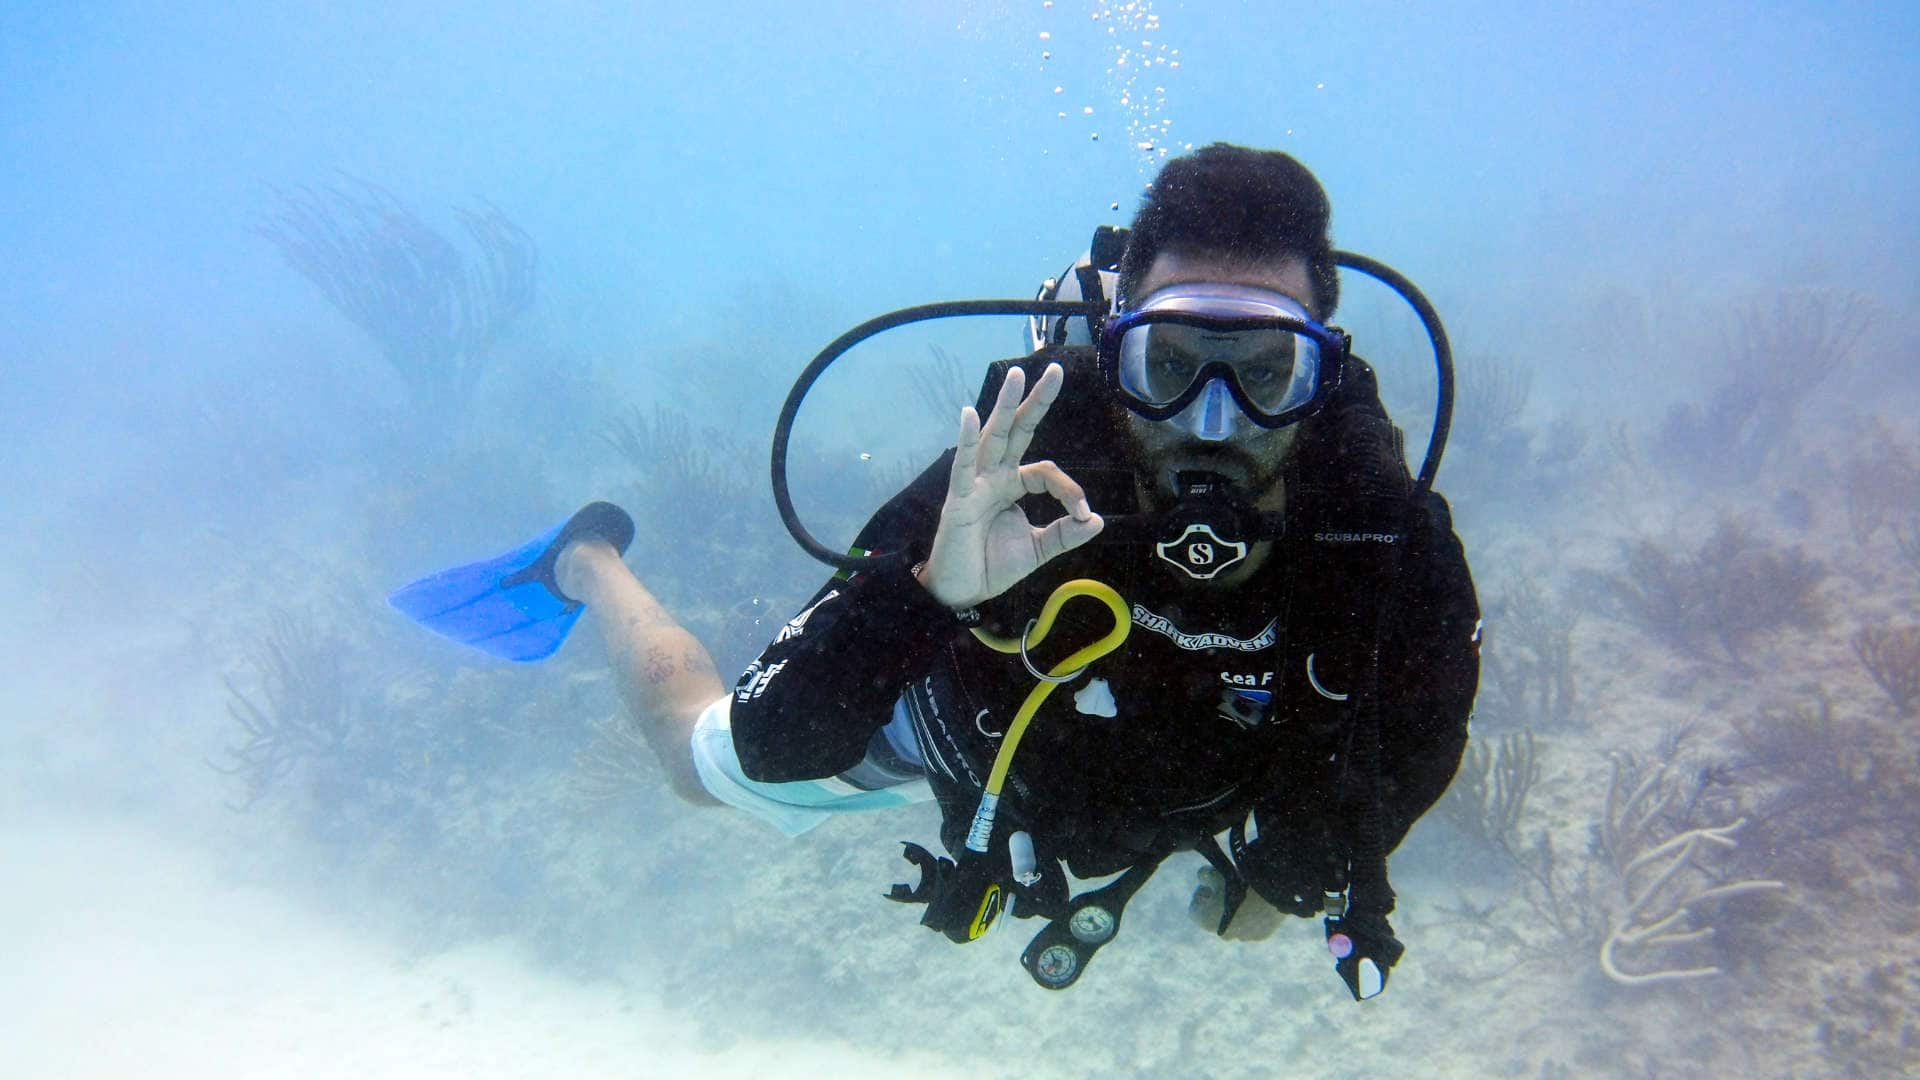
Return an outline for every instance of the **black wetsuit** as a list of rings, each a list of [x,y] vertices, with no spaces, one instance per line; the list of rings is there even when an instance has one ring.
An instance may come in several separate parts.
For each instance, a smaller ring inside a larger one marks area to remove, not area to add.
[[[1397,436],[1378,402],[1371,371],[1356,361],[1337,401],[1304,425],[1287,469],[1287,530],[1251,580],[1230,589],[1199,588],[1156,560],[1146,546],[1092,543],[1049,563],[980,611],[989,627],[1017,637],[1057,583],[1086,576],[1113,585],[1132,609],[1134,625],[1124,645],[1052,696],[1030,726],[1012,764],[1000,816],[1082,877],[1108,873],[1236,824],[1257,802],[1266,828],[1288,830],[1287,857],[1312,866],[1343,864],[1346,846],[1372,799],[1385,855],[1442,793],[1459,763],[1478,674],[1478,610],[1470,575],[1443,499],[1433,494],[1412,505]],[[742,678],[731,707],[735,748],[748,777],[781,782],[842,774],[861,762],[904,694],[946,819],[945,843],[956,851],[1006,724],[1035,682],[1018,659],[989,650],[910,576],[930,546],[947,486],[951,451],[875,514],[856,544],[890,557],[852,580],[832,579]],[[1049,359],[1068,365],[1066,389],[1043,424],[1027,460],[1052,457],[1087,488],[1093,508],[1109,515],[1133,508],[1132,474],[1115,463],[1121,417],[1098,393],[1086,351],[1054,348],[1020,362],[1034,378]],[[1098,603],[1069,603],[1037,660],[1049,665],[1108,630],[1112,616]],[[1357,707],[1377,700],[1378,779],[1356,776],[1351,749]],[[980,399],[984,416],[1011,361],[994,367]],[[1024,502],[1036,523],[1061,513],[1049,498]]]

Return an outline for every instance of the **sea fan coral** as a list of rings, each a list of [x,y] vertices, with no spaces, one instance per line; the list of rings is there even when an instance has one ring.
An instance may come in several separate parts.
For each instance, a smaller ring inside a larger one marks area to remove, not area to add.
[[[1827,572],[1799,548],[1767,544],[1737,520],[1723,519],[1705,543],[1691,553],[1677,551],[1649,538],[1626,544],[1623,571],[1589,575],[1605,600],[1610,614],[1636,625],[1661,642],[1690,657],[1747,666],[1745,653],[1759,637],[1784,628],[1814,628],[1824,620],[1824,607],[1817,591]]]
[[[531,307],[535,292],[537,249],[527,234],[494,206],[457,212],[472,247],[471,253],[435,230],[390,192],[363,182],[280,193],[280,206],[254,230],[274,244],[288,264],[309,280],[335,308],[373,339],[418,406],[436,416],[465,408],[493,343]]]
[[[1866,626],[1852,637],[1852,646],[1870,677],[1888,695],[1897,713],[1903,716],[1911,715],[1920,699],[1920,627],[1893,628],[1882,626]]]

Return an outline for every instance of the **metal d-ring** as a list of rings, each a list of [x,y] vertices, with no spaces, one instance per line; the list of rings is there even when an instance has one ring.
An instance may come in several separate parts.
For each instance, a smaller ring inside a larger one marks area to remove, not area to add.
[[[1027,671],[1036,679],[1049,684],[1060,685],[1068,683],[1076,679],[1087,670],[1086,665],[1069,674],[1061,676],[1051,676],[1039,670],[1031,660],[1028,654],[1028,638],[1038,621],[1037,619],[1030,619],[1022,635],[1020,642],[1019,655]]]

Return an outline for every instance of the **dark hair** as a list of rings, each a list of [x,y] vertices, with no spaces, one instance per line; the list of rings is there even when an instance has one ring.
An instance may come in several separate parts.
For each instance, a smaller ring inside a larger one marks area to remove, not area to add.
[[[1307,260],[1318,318],[1329,319],[1338,301],[1339,284],[1329,236],[1330,204],[1320,183],[1306,167],[1285,152],[1260,150],[1216,142],[1193,153],[1170,160],[1155,179],[1132,224],[1119,271],[1118,291],[1123,300],[1136,301],[1133,291],[1162,251],[1264,261],[1296,256]]]

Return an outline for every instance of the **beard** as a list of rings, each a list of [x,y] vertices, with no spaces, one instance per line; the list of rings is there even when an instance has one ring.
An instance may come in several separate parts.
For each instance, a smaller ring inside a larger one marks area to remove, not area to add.
[[[1261,504],[1280,498],[1282,466],[1295,440],[1297,425],[1272,430],[1248,425],[1230,439],[1218,441],[1200,440],[1172,423],[1155,422],[1128,415],[1127,430],[1138,471],[1142,499],[1149,510],[1167,510],[1176,500],[1175,475],[1184,471],[1202,471],[1222,476],[1241,497]]]

